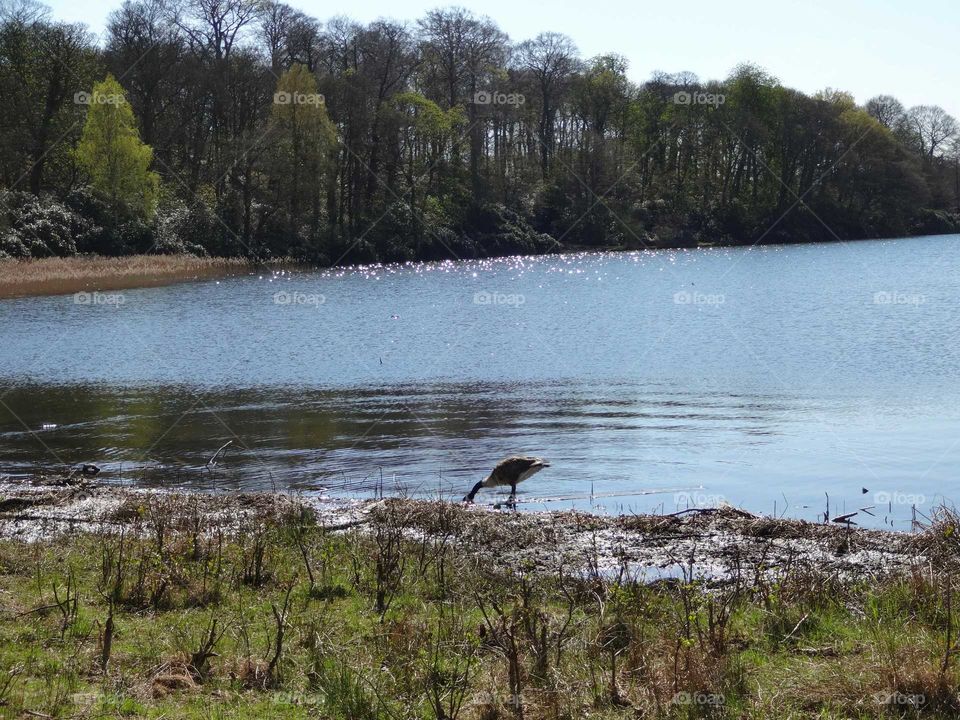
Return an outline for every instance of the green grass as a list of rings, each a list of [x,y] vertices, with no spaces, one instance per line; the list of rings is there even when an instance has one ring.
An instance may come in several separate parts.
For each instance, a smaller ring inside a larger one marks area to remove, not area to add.
[[[402,534],[402,519],[385,505],[367,532],[328,533],[305,511],[205,526],[198,536],[175,516],[187,511],[158,502],[142,510],[126,529],[73,535],[31,544],[0,542],[0,717],[111,718],[487,718],[813,718],[958,717],[956,658],[944,663],[948,627],[953,643],[958,635],[949,576],[918,570],[913,576],[847,583],[805,569],[712,589],[699,579],[654,584],[607,580],[585,573],[554,575],[498,571],[454,546]],[[104,672],[103,647],[112,603],[113,640]],[[205,662],[195,656],[211,633],[215,641]]]

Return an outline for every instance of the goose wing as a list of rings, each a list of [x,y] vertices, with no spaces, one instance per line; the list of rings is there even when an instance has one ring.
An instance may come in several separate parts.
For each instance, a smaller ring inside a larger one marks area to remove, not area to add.
[[[532,473],[550,464],[540,458],[527,456],[511,456],[499,462],[490,475],[497,484],[509,484],[517,482],[527,477]]]

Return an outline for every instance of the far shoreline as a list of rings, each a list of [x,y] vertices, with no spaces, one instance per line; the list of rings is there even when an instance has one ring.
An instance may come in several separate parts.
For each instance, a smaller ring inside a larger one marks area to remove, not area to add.
[[[0,300],[33,297],[68,295],[80,292],[101,292],[156,287],[244,275],[262,267],[297,268],[305,270],[396,265],[403,262],[391,261],[364,263],[348,263],[332,266],[281,259],[257,261],[241,257],[204,257],[187,254],[165,255],[138,254],[118,256],[94,255],[36,258],[0,258]],[[565,245],[550,252],[481,257],[488,259],[507,257],[534,257],[583,253],[623,253],[683,250],[703,250],[712,251],[739,248],[842,244],[848,242],[885,242],[901,240],[916,240],[948,236],[954,233],[936,233],[894,237],[846,239],[840,242],[833,240],[802,240],[794,242],[728,243],[700,243],[695,245],[657,244],[644,247],[622,246],[597,247],[576,245]],[[435,258],[423,258],[414,262],[441,262]]]

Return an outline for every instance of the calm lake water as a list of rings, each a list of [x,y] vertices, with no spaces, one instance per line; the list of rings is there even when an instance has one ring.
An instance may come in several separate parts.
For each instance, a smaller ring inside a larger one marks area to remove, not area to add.
[[[909,529],[911,513],[960,496],[956,473],[960,459],[960,236],[770,248],[590,254],[398,266],[238,278],[83,297],[65,296],[0,301],[0,473],[14,476],[79,462],[97,462],[107,482],[277,489],[364,495],[383,479],[384,491],[459,496],[500,458],[513,452],[542,455],[553,465],[521,489],[528,506],[664,512],[725,501],[756,511],[815,519],[829,500],[832,514],[874,505],[875,518],[860,513],[861,524]],[[200,469],[228,439],[234,443],[212,475]]]

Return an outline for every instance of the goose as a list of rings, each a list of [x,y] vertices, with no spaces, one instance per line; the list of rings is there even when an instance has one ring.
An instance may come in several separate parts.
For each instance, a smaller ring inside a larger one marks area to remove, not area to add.
[[[510,486],[511,490],[510,501],[516,497],[516,485],[530,477],[546,467],[550,466],[549,462],[537,457],[522,456],[511,456],[499,462],[485,479],[478,482],[464,498],[464,502],[472,503],[477,492],[482,488],[486,488]]]
[[[85,463],[73,467],[70,473],[67,477],[71,480],[77,476],[94,477],[101,472],[101,468],[95,464]]]

